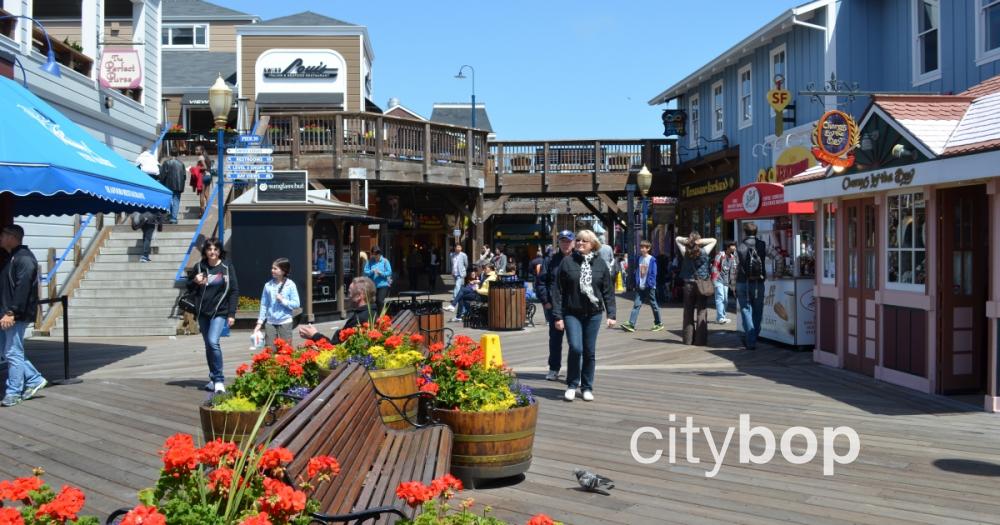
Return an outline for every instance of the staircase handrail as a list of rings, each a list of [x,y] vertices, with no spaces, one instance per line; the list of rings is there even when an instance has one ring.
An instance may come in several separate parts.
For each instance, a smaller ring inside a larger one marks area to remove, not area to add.
[[[205,222],[213,207],[207,204],[197,227],[194,232],[190,243],[185,253],[182,261],[175,275],[175,281],[186,281],[187,277],[184,274],[187,267],[190,256],[196,244]],[[215,202],[216,196],[220,186],[224,186],[224,180],[220,178],[219,182],[212,185],[212,191],[206,203],[211,203]]]
[[[169,131],[173,124],[172,122],[166,122],[157,140],[153,144],[150,148],[150,154],[156,155],[159,147],[164,139],[165,136]]]
[[[60,257],[57,258],[48,273],[40,278],[42,284],[46,284],[50,282],[56,274],[59,268],[81,237],[83,233],[89,225],[95,214],[88,214],[85,220],[81,224],[80,228],[76,232],[73,238]]]

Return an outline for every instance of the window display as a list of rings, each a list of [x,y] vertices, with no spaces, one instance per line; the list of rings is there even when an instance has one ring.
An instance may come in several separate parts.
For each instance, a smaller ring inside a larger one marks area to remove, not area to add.
[[[832,203],[827,203],[823,205],[823,223],[824,227],[823,244],[823,281],[830,283],[834,283],[836,274],[836,257],[835,253],[836,241],[836,204]]]
[[[926,280],[926,206],[922,192],[908,194],[890,195],[887,200],[888,226],[888,283],[924,285]]]

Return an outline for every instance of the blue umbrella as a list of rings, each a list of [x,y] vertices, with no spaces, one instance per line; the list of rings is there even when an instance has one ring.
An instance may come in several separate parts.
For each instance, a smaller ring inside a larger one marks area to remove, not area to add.
[[[171,191],[166,188],[16,82],[0,76],[0,112],[3,116],[4,125],[0,135],[0,193],[13,193],[14,215],[63,215],[89,213],[110,213],[160,209],[169,211]]]

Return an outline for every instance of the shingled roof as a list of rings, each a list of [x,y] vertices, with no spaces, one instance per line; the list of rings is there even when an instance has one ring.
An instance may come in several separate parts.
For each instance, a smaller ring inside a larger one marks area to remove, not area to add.
[[[336,19],[310,11],[304,11],[299,13],[277,18],[262,22],[262,25],[275,26],[357,26],[355,24]]]
[[[470,103],[434,103],[430,121],[445,124],[463,127],[471,127]],[[476,128],[491,133],[495,132],[492,127],[484,104],[476,103]]]
[[[238,17],[248,19],[256,19],[257,17],[253,15],[221,6],[202,0],[163,0],[162,15],[163,18],[183,18],[187,19],[194,18],[198,18],[211,19],[219,17],[230,18]]]
[[[207,92],[209,87],[213,84],[220,73],[231,84],[236,84],[236,53],[230,52],[184,51],[174,51],[164,50],[162,54],[162,60],[163,92],[169,94],[193,92]]]

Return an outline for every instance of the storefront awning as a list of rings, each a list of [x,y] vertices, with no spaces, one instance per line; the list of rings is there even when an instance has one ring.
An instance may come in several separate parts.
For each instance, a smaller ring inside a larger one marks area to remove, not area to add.
[[[814,214],[814,207],[812,201],[802,202],[787,202],[785,198],[785,189],[783,185],[774,183],[752,183],[741,187],[727,195],[724,200],[723,216],[726,221],[748,219],[758,219],[791,215],[796,214]]]
[[[0,134],[0,192],[8,192],[18,197],[14,202],[14,215],[62,215],[84,213],[112,213],[148,209],[169,210],[171,192],[18,83],[0,76],[0,114],[4,115],[4,132]]]
[[[299,108],[306,107],[329,108],[344,107],[344,93],[259,93],[256,98],[256,105],[272,108],[277,107]]]

